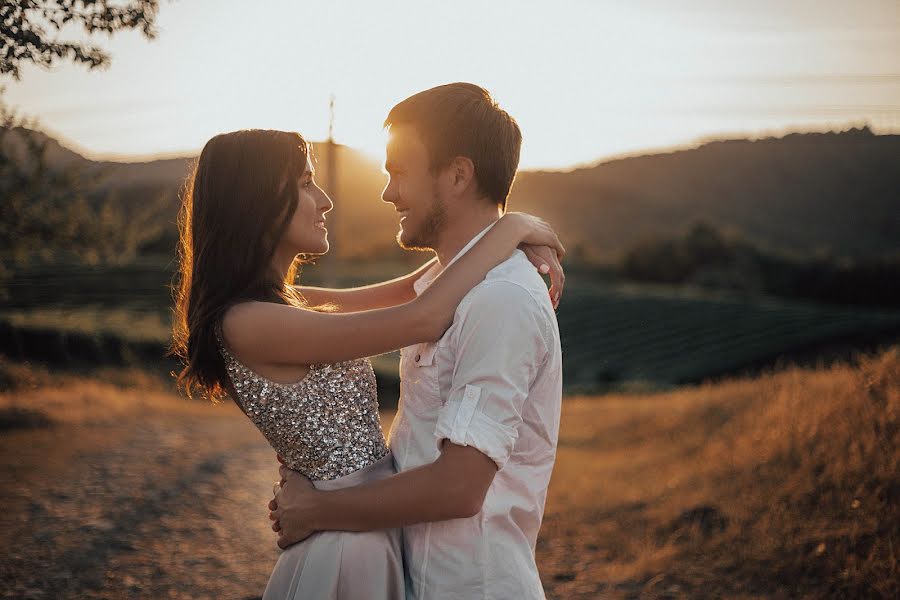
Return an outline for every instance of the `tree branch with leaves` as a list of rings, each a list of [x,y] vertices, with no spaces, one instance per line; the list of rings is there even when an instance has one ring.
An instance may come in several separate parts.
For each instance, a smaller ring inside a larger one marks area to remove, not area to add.
[[[56,61],[67,59],[85,65],[90,69],[105,67],[110,63],[110,56],[99,47],[77,41],[60,40],[59,35],[63,29],[73,25],[80,28],[89,35],[104,33],[108,35],[124,30],[140,30],[146,38],[153,39],[156,35],[155,25],[160,0],[132,0],[123,3],[106,0],[0,0],[0,74],[9,75],[19,81],[21,66],[30,63],[49,69]]]

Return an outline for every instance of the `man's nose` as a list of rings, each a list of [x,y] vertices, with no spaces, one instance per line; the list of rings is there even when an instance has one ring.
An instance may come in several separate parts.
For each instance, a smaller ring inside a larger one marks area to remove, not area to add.
[[[386,185],[382,192],[382,202],[394,204],[396,201],[396,197],[395,186],[390,180]]]

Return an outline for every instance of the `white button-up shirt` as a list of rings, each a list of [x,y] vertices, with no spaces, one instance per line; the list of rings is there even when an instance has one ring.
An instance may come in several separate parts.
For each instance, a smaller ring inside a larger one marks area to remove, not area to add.
[[[403,529],[405,567],[407,571],[407,598],[418,600],[527,600],[545,597],[533,555],[557,448],[562,385],[562,365],[559,330],[546,285],[522,251],[516,250],[512,257],[492,270],[459,304],[451,327],[438,342],[408,346],[400,352],[401,395],[389,442],[399,471],[434,462],[438,458],[442,440],[476,448],[495,462],[498,469],[480,511],[475,517],[414,525]],[[438,272],[437,264],[416,282],[416,294],[421,293]],[[454,261],[487,232],[488,227],[460,251]]]

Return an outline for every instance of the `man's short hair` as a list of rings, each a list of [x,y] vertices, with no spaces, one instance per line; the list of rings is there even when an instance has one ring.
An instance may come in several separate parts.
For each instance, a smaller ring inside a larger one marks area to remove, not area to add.
[[[487,90],[470,83],[459,82],[439,86],[420,92],[405,99],[392,108],[383,124],[387,128],[396,125],[409,125],[419,134],[428,152],[432,171],[448,165],[456,156],[468,157],[474,166],[478,190],[505,209],[508,196],[518,166],[522,137],[520,129],[515,119],[499,106]]]

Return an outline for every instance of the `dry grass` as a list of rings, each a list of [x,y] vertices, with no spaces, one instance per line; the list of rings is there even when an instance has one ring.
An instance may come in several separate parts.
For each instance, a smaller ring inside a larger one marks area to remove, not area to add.
[[[900,412],[900,349],[894,348],[854,363],[815,370],[789,369],[767,375],[653,394],[571,398],[564,401],[559,452],[536,555],[549,598],[892,598],[900,596],[900,483],[898,463]],[[152,482],[169,504],[142,504],[140,525],[144,541],[125,551],[109,543],[107,530],[97,530],[92,547],[102,548],[96,565],[116,566],[116,576],[149,597],[180,592],[195,597],[211,594],[214,579],[198,579],[197,570],[141,544],[179,533],[179,548],[203,564],[221,556],[220,546],[242,544],[226,567],[212,565],[209,573],[234,573],[248,596],[257,593],[271,566],[271,547],[262,561],[240,561],[268,543],[260,506],[275,467],[271,451],[233,405],[214,407],[178,399],[155,378],[130,371],[109,371],[106,382],[0,364],[0,375],[16,384],[0,396],[0,410],[27,425],[0,435],[7,483],[23,489],[6,500],[13,514],[9,522],[39,521],[58,511],[53,502],[34,503],[32,490],[44,490],[49,475],[59,474],[58,486],[74,497],[108,481],[95,474],[138,462],[141,469],[122,472],[137,482]],[[216,516],[228,525],[211,539],[184,513],[197,503],[181,503],[182,479],[192,481],[198,451],[224,472],[199,470],[223,506]],[[17,585],[41,568],[25,553],[2,578]],[[86,507],[111,505],[86,501],[65,514],[66,530],[80,531]],[[97,588],[111,598],[125,588],[111,580]],[[154,582],[144,581],[140,574],[147,564],[155,568]],[[40,561],[49,542],[36,539],[27,547],[44,548],[33,560]],[[121,485],[110,488],[110,498],[131,488]],[[56,549],[59,560],[81,554]],[[26,525],[15,534],[43,529]],[[393,415],[384,413],[386,428]],[[52,421],[47,429],[40,414]]]
[[[900,414],[900,352],[895,348],[876,356],[861,358],[857,365],[815,370],[792,369],[759,377],[651,395],[569,399],[564,405],[558,461],[550,491],[538,554],[551,597],[726,597],[893,598],[900,594],[900,485],[898,465],[898,426]]]

